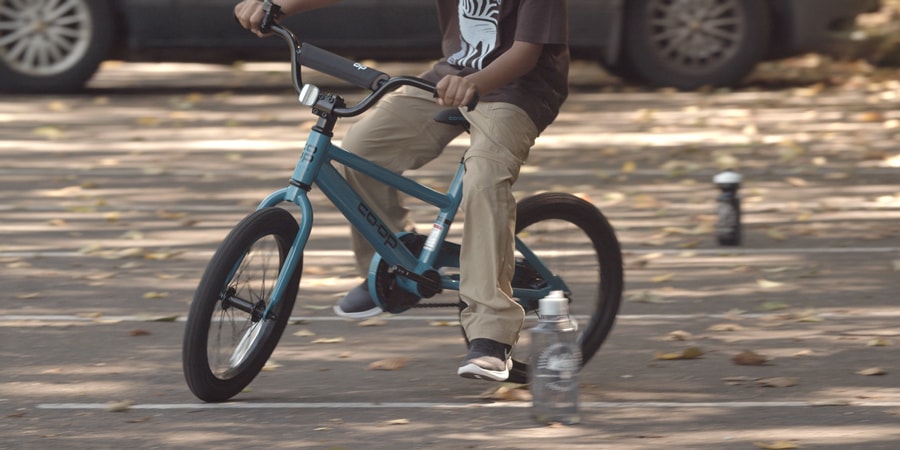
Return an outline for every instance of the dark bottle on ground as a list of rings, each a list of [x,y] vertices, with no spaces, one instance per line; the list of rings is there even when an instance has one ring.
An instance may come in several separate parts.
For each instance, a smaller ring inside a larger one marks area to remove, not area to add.
[[[529,383],[533,399],[532,416],[538,422],[544,424],[558,423],[565,424],[574,424],[580,422],[578,407],[578,383],[577,376],[581,367],[582,357],[577,340],[575,323],[569,317],[568,309],[569,301],[561,291],[554,291],[548,296],[540,300],[538,325],[531,330],[531,357],[529,367]]]
[[[715,229],[716,236],[720,245],[727,246],[736,246],[741,244],[741,210],[740,199],[738,192],[742,179],[741,175],[731,170],[727,170],[716,175],[713,181],[718,186],[721,191],[717,199],[717,221]]]

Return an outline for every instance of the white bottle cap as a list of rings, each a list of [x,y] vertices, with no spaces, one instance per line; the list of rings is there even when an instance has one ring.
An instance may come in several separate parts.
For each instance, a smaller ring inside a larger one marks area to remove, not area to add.
[[[713,182],[716,184],[737,184],[742,182],[742,176],[734,171],[729,170],[720,173],[714,176]]]
[[[539,300],[539,312],[541,316],[563,316],[568,314],[568,305],[569,301],[565,296],[563,291],[552,291],[549,295]]]

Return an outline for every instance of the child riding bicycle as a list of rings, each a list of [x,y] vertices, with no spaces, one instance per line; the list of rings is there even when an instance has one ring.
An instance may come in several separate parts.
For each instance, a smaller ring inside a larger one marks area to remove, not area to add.
[[[470,348],[457,373],[463,377],[506,381],[511,367],[511,348],[518,340],[526,313],[512,298],[511,282],[515,268],[514,245],[516,203],[511,190],[536,138],[556,117],[566,97],[569,59],[567,43],[567,0],[435,0],[442,33],[443,58],[421,77],[437,84],[437,97],[412,89],[402,89],[386,97],[349,130],[342,143],[346,149],[398,173],[420,167],[439,156],[443,150],[465,128],[432,121],[436,113],[448,107],[461,107],[481,98],[477,108],[462,112],[470,124],[471,144],[464,157],[465,169],[462,207],[466,216],[460,255],[460,320]],[[398,191],[346,168],[344,174],[366,203],[396,231],[413,231],[414,225]],[[334,306],[336,315],[360,319],[383,312],[370,295],[366,281],[352,290]],[[242,0],[233,12],[244,27],[261,36],[259,25],[264,13],[260,0]],[[351,241],[360,275],[365,278],[374,249],[354,230]],[[279,0],[278,4],[287,16],[334,4],[341,0]]]

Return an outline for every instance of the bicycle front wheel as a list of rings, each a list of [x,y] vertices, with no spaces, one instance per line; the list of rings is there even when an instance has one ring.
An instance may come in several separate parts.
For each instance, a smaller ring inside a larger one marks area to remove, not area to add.
[[[592,358],[610,333],[620,306],[624,282],[622,257],[619,243],[612,227],[600,211],[591,203],[569,194],[561,193],[544,193],[524,199],[518,204],[516,230],[517,236],[558,280],[551,281],[543,280],[535,274],[521,275],[530,271],[517,266],[517,276],[513,281],[513,288],[554,288],[553,283],[564,284],[570,302],[570,313],[578,318],[588,317],[587,321],[579,324],[579,341],[584,365]],[[514,365],[509,382],[527,383],[527,363],[530,344],[526,329],[517,345],[513,355]],[[525,329],[536,325],[536,311],[528,311],[533,313],[526,320]],[[517,253],[517,260],[527,267],[527,257]]]
[[[268,315],[264,314],[269,305],[277,279],[284,266],[288,252],[298,231],[297,221],[288,212],[280,208],[264,208],[248,216],[235,227],[219,247],[209,264],[195,293],[187,321],[183,344],[183,372],[189,388],[199,399],[210,402],[227,401],[246,387],[261,370],[273,351],[284,330],[296,299],[302,264],[300,260],[277,303]]]

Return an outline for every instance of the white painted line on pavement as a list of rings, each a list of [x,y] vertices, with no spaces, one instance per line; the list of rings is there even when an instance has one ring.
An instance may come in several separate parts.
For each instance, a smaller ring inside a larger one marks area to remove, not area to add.
[[[530,402],[459,403],[421,402],[277,402],[273,403],[195,403],[173,404],[137,404],[129,406],[129,409],[142,410],[189,410],[204,409],[208,410],[253,409],[466,409],[489,408],[524,408],[532,406]],[[900,407],[900,402],[870,402],[866,401],[836,402],[775,401],[769,402],[755,402],[724,402],[584,402],[580,404],[582,409],[641,408],[645,409],[660,408],[698,409],[707,408],[741,409],[752,408],[785,408],[840,407],[893,408]],[[56,410],[105,410],[111,408],[108,403],[46,403],[36,405],[37,409]]]
[[[94,323],[100,325],[124,322],[186,322],[186,315],[167,314],[140,316],[130,315],[87,317],[75,315],[26,315],[8,314],[0,316],[0,323],[5,322],[75,322]],[[759,319],[781,317],[783,313],[748,313],[736,315],[732,313],[714,314],[622,314],[617,316],[617,321],[646,320],[659,320],[720,319]],[[849,313],[835,313],[823,312],[815,315],[824,319],[850,319],[895,318],[900,317],[900,310],[894,311],[864,311]],[[410,315],[381,316],[383,320],[402,322],[431,321],[458,321],[458,315]],[[292,316],[289,320],[294,323],[301,322],[342,322],[355,323],[355,320],[334,316]],[[576,315],[575,319],[579,321],[586,321],[591,318],[586,315]]]
[[[644,254],[682,255],[688,253],[698,256],[713,255],[757,255],[780,254],[856,254],[900,252],[900,247],[857,247],[835,248],[828,247],[824,248],[730,248],[704,249],[675,249],[655,248],[651,249],[643,248],[623,248],[622,253],[639,255]],[[13,258],[63,258],[96,257],[96,255],[74,251],[0,251],[0,257]],[[349,259],[353,256],[351,250],[308,250],[303,253],[308,257],[343,257]],[[206,257],[212,257],[213,249],[208,250],[192,250],[179,253],[179,256]],[[108,250],[115,250],[113,247]]]

